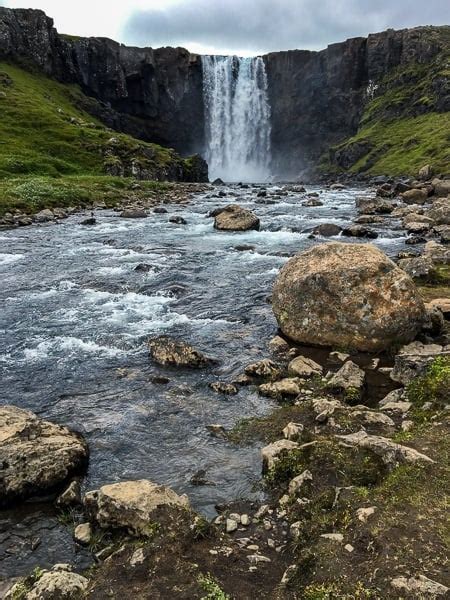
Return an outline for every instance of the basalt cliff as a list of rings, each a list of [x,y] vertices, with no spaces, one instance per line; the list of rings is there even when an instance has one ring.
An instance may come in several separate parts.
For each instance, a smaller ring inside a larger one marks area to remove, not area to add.
[[[450,91],[448,65],[450,50],[450,27],[426,27],[397,31],[391,30],[335,44],[320,52],[296,50],[269,54],[264,57],[268,79],[271,112],[272,170],[274,174],[296,175],[320,160],[322,171],[335,172],[344,169],[359,172],[400,174],[416,168],[424,158],[435,162],[442,172],[448,171],[448,131],[444,127],[450,108]],[[130,48],[105,38],[81,38],[58,34],[51,19],[38,10],[0,8],[0,60],[16,63],[27,69],[38,69],[59,82],[79,85],[84,95],[83,108],[111,128],[143,140],[174,148],[183,155],[204,150],[204,120],[202,58],[181,48]],[[381,140],[380,126],[384,134]]]

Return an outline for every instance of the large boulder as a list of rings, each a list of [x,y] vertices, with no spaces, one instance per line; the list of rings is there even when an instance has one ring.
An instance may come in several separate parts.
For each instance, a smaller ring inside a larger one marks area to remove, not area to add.
[[[406,204],[423,204],[427,202],[428,198],[428,192],[424,189],[414,188],[402,193],[401,196],[403,200]]]
[[[89,454],[87,445],[81,436],[65,427],[42,420],[29,411],[12,406],[0,406],[0,507],[34,496],[45,495],[58,491],[69,478],[86,466]]]
[[[236,231],[259,230],[260,224],[259,218],[252,212],[237,205],[229,205],[222,210],[215,218],[214,227],[219,230]]]
[[[328,243],[316,246],[290,259],[278,274],[273,291],[272,307],[280,328],[285,335],[297,342],[310,345],[344,347],[365,351],[378,351],[388,348],[391,344],[406,343],[412,340],[420,330],[426,316],[425,306],[411,278],[374,245],[365,244]]]
[[[445,197],[450,196],[450,179],[445,179],[443,180],[436,178],[434,179],[433,179],[432,183],[434,187],[434,192],[436,196],[441,197]]]
[[[126,529],[137,535],[148,535],[154,530],[154,514],[157,509],[163,507],[176,507],[189,510],[189,501],[186,495],[180,496],[169,487],[157,484],[147,480],[136,480],[106,485],[97,490],[89,492],[85,495],[84,501],[87,512],[102,528],[115,528]]]
[[[172,338],[169,336],[159,336],[148,341],[148,345],[151,358],[158,364],[165,366],[171,366],[195,368],[201,368],[210,364],[211,360],[205,356],[199,351],[183,341]]]

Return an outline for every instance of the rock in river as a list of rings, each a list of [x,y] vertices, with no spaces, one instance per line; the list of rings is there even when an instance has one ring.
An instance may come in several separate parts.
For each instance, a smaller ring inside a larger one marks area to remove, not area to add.
[[[373,245],[363,244],[330,243],[316,246],[291,258],[278,274],[273,291],[272,307],[282,332],[291,339],[304,344],[352,348],[362,351],[376,351],[385,349],[394,343],[405,343],[411,341],[419,331],[426,317],[425,306],[411,278],[394,264],[388,257]]]
[[[169,487],[157,484],[147,480],[137,480],[106,485],[97,490],[86,493],[84,501],[87,511],[102,528],[124,528],[140,535],[147,535],[152,528],[153,514],[159,507],[168,506],[189,509],[189,501],[186,495],[180,496]]]
[[[259,218],[252,212],[237,205],[229,205],[222,210],[215,218],[214,227],[219,230],[236,231],[259,230],[260,224]]]
[[[159,337],[150,339],[148,343],[150,355],[155,362],[164,366],[175,366],[197,368],[205,367],[212,361],[187,343],[167,336],[161,336]]]
[[[0,406],[0,507],[34,496],[44,495],[56,491],[72,475],[86,466],[88,458],[88,448],[81,436],[65,427],[41,420],[32,412],[12,406]]]

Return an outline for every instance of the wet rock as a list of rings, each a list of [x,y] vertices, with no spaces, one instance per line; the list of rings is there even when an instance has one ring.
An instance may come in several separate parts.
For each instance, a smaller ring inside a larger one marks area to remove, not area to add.
[[[350,356],[349,354],[337,351],[332,351],[329,355],[328,360],[330,363],[337,364],[342,364],[351,357]]]
[[[388,214],[392,212],[394,208],[393,204],[388,200],[378,197],[374,198],[357,198],[355,201],[356,207],[359,213],[364,215],[375,214]]]
[[[301,206],[308,207],[316,207],[323,206],[323,202],[319,200],[316,198],[310,198],[301,204],[303,205]]]
[[[391,439],[380,436],[370,435],[363,430],[358,432],[346,435],[337,435],[336,437],[347,445],[370,450],[376,454],[382,459],[386,466],[392,469],[400,464],[433,463],[432,459],[412,448],[395,443]]]
[[[402,259],[398,262],[398,266],[405,271],[408,275],[414,279],[431,280],[436,274],[436,270],[432,260],[428,257],[424,256],[418,256],[420,257]]]
[[[425,320],[425,306],[411,278],[373,245],[333,243],[316,246],[290,259],[282,269],[275,282],[272,298],[272,307],[281,330],[288,337],[300,343],[324,346],[344,347],[365,351],[374,351],[386,349],[393,343],[413,340]]]
[[[402,384],[406,385],[414,378],[424,374],[429,364],[437,357],[443,353],[443,346],[436,344],[424,344],[420,342],[414,342],[405,346],[396,354],[394,368],[390,375],[392,380]]]
[[[144,263],[139,263],[134,269],[134,271],[139,272],[145,273],[150,271],[152,268],[152,266],[148,264]]]
[[[269,359],[264,359],[262,360],[251,364],[245,367],[245,374],[251,377],[259,379],[272,380],[276,379],[280,374],[280,369],[278,365],[273,361]]]
[[[347,188],[346,187],[344,184],[338,183],[334,183],[330,185],[330,190],[337,191],[343,190]]]
[[[225,184],[221,178],[216,178],[212,183],[212,185],[216,186],[220,186],[225,185]]]
[[[79,505],[82,503],[81,494],[81,483],[79,479],[74,479],[68,486],[58,497],[55,504],[59,507],[71,507]]]
[[[424,189],[413,188],[413,189],[407,191],[402,193],[401,197],[404,203],[409,205],[414,204],[418,204],[420,205],[426,203],[428,199],[428,192]]]
[[[64,427],[40,419],[29,411],[12,406],[0,406],[0,462],[2,466],[0,482],[0,507],[31,497],[52,493],[66,482],[69,477],[85,467],[88,459],[88,446],[80,435]]]
[[[172,216],[169,218],[169,222],[175,224],[186,225],[187,223],[187,222],[183,217],[179,216]]]
[[[92,529],[90,523],[82,523],[77,526],[74,531],[74,540],[81,545],[87,545],[90,543],[92,536]]]
[[[298,443],[288,440],[280,440],[268,445],[261,450],[261,454],[263,462],[263,472],[267,472],[271,470],[280,456],[281,453],[299,448],[300,447]]]
[[[446,597],[450,590],[448,587],[421,575],[413,577],[405,577],[401,576],[391,580],[391,586],[403,594],[406,593],[412,597],[417,598],[431,600],[441,597]]]
[[[138,480],[106,485],[97,490],[89,492],[84,496],[84,504],[89,515],[103,528],[124,528],[138,535],[148,535],[152,530],[152,516],[156,509],[164,506],[177,507],[185,509],[189,509],[189,501],[186,495],[179,496],[171,488],[146,480]]]
[[[323,370],[321,366],[313,360],[303,356],[298,356],[292,360],[289,364],[288,369],[289,374],[293,376],[300,377],[310,377],[321,374]]]
[[[264,396],[276,399],[280,399],[292,397],[296,397],[300,392],[304,381],[298,378],[286,378],[279,381],[263,384],[259,386],[258,390],[261,395]]]
[[[156,376],[151,377],[150,381],[154,384],[157,385],[167,385],[170,381],[171,380],[167,377],[158,375]]]
[[[289,350],[289,345],[283,338],[279,336],[275,336],[269,343],[269,350],[275,354],[284,354],[288,352]]]
[[[156,214],[167,214],[168,210],[164,207],[160,206],[156,207],[155,207],[153,211]]]
[[[229,205],[222,210],[215,218],[214,227],[219,230],[232,231],[236,231],[259,230],[260,224],[259,218],[253,213],[237,205]]]
[[[450,200],[447,198],[440,198],[434,200],[431,208],[427,212],[427,216],[437,225],[450,225]]]
[[[220,393],[226,395],[235,395],[239,392],[238,387],[228,382],[216,381],[218,382],[213,382],[209,384],[210,388],[217,393]]]
[[[197,368],[205,367],[212,362],[211,360],[187,343],[167,336],[162,336],[148,340],[148,345],[151,358],[158,364],[165,366],[171,366]]]
[[[360,367],[350,360],[349,359],[327,383],[327,388],[334,393],[342,396],[345,401],[354,404],[359,402],[363,395],[365,384],[365,373]]]
[[[193,486],[215,486],[216,484],[212,481],[207,479],[206,475],[206,471],[204,469],[200,469],[191,477],[190,481]]]
[[[366,238],[374,239],[378,237],[378,233],[368,228],[361,225],[353,225],[343,229],[342,234],[347,237],[351,237]]]
[[[123,218],[146,218],[148,215],[146,211],[142,209],[136,208],[129,208],[124,210],[120,213],[120,217]]]
[[[52,221],[54,220],[54,216],[53,212],[49,209],[43,209],[34,215],[33,218],[34,222],[39,223],[43,223],[47,222]]]
[[[330,237],[339,235],[343,229],[339,226],[334,224],[321,224],[314,228],[312,232],[315,235],[326,237]]]
[[[433,179],[432,184],[434,188],[434,192],[436,196],[441,197],[446,197],[450,196],[450,179],[444,179],[444,180],[436,178],[437,179]]]
[[[96,225],[97,221],[95,217],[90,217],[80,222],[80,225],[87,226],[91,226]]]
[[[384,223],[385,221],[385,217],[374,215],[362,215],[356,219],[354,223],[363,225],[368,224],[377,224]]]
[[[239,252],[248,251],[252,252],[255,250],[255,246],[251,245],[243,244],[242,245],[238,245],[234,247],[235,250]]]
[[[5,596],[5,600],[15,600],[19,599],[28,600],[77,600],[84,594],[89,582],[85,577],[71,571],[69,565],[57,565],[50,571],[44,571],[37,581],[32,585],[31,589],[23,594],[23,582],[21,581],[14,585]]]
[[[206,426],[206,428],[213,437],[215,437],[225,439],[227,438],[226,429],[222,425],[218,424],[211,424]]]

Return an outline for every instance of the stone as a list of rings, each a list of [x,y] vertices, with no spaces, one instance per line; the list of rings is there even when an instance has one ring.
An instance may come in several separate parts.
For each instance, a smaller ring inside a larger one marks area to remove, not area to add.
[[[306,470],[291,480],[289,484],[288,489],[289,495],[296,495],[300,491],[306,481],[312,481],[313,477],[311,472],[308,470]]]
[[[447,320],[450,318],[450,298],[438,298],[430,301],[428,304],[431,308],[438,308],[442,313]]]
[[[64,569],[55,567],[50,571],[45,570],[29,591],[23,597],[22,592],[23,587],[21,580],[6,593],[5,600],[16,600],[16,598],[22,598],[25,600],[78,600],[85,592],[89,583],[88,579],[76,573],[71,572],[66,565]]]
[[[431,600],[436,598],[445,596],[449,593],[450,589],[446,586],[421,575],[413,577],[398,577],[391,580],[391,586],[403,593],[407,593],[412,595],[412,597]]]
[[[401,194],[401,197],[404,203],[409,205],[416,204],[420,205],[426,203],[428,199],[428,193],[425,189],[413,188],[413,189],[406,191]]]
[[[329,354],[328,361],[331,363],[338,364],[342,364],[351,357],[350,356],[349,354],[337,351],[333,351]]]
[[[377,508],[373,506],[371,507],[364,507],[357,509],[356,513],[358,520],[364,523],[366,523],[371,516],[375,513],[376,509]]]
[[[391,201],[378,197],[373,198],[357,198],[355,201],[356,207],[359,213],[364,215],[373,214],[389,214],[394,210],[394,206]]]
[[[406,385],[410,383],[414,378],[424,374],[428,366],[435,358],[443,353],[443,347],[438,344],[424,344],[420,342],[414,342],[403,347],[395,357],[395,361],[393,370],[390,375],[391,379],[396,382]]]
[[[169,222],[175,224],[186,225],[187,223],[187,222],[183,217],[179,216],[172,216],[169,218]]]
[[[279,367],[276,363],[269,359],[265,359],[249,365],[245,368],[245,374],[251,377],[261,379],[271,380],[275,379],[280,375],[280,371]]]
[[[307,207],[314,207],[323,206],[323,202],[316,198],[309,198],[309,199],[303,202],[302,201],[302,206]]]
[[[428,164],[424,166],[419,170],[418,175],[419,180],[423,181],[431,179],[431,178],[433,174],[433,167],[429,164]]]
[[[431,224],[421,221],[419,222],[409,222],[406,228],[408,233],[409,234],[414,235],[425,234],[429,232],[431,228]]]
[[[450,225],[450,199],[446,198],[439,198],[434,200],[431,208],[427,212],[427,216],[433,221],[435,225]]]
[[[434,263],[429,257],[423,256],[402,259],[398,262],[398,266],[405,271],[408,275],[414,279],[428,280],[434,277],[436,273],[436,269]]]
[[[77,526],[74,531],[74,538],[77,543],[84,545],[88,545],[91,539],[92,535],[92,529],[90,523],[84,523]]]
[[[365,385],[365,372],[357,365],[352,361],[348,360],[343,365],[330,379],[327,384],[327,388],[335,394],[342,395],[344,399],[352,403],[357,403],[362,397]]]
[[[81,483],[79,479],[74,479],[68,486],[58,497],[56,501],[56,505],[60,507],[71,507],[82,504],[81,491]]]
[[[186,495],[179,495],[167,486],[159,485],[148,480],[137,480],[117,483],[103,486],[98,490],[87,492],[84,498],[84,502],[87,513],[103,528],[125,528],[134,534],[146,536],[153,532],[153,516],[156,510],[161,507],[175,507],[181,509],[189,509],[189,501]]]
[[[61,488],[69,478],[86,467],[89,453],[87,444],[80,435],[62,426],[40,419],[32,412],[12,406],[0,406],[0,464],[2,468],[0,482],[0,506],[3,507],[31,497],[51,494]]]
[[[80,222],[80,225],[85,226],[91,226],[96,225],[97,221],[95,217],[90,217],[86,219],[85,219]]]
[[[444,179],[444,180],[436,178],[437,179],[433,179],[432,184],[434,188],[434,192],[436,196],[441,197],[446,197],[450,196],[450,179]]]
[[[33,217],[33,220],[38,223],[43,223],[47,222],[52,221],[54,220],[54,216],[53,212],[49,209],[43,209],[35,214]]]
[[[352,553],[354,551],[354,547],[350,544],[346,544],[344,547],[344,548],[347,552]]]
[[[270,471],[274,466],[279,457],[282,452],[289,451],[296,449],[300,447],[298,443],[288,440],[280,440],[268,445],[261,450],[261,454],[263,462],[263,473]]]
[[[441,244],[435,241],[429,241],[425,244],[424,251],[424,255],[432,260],[436,264],[450,264],[450,246]]]
[[[167,214],[168,210],[164,207],[162,206],[158,206],[154,208],[153,211],[156,214]]]
[[[343,534],[337,533],[330,533],[326,534],[321,534],[321,536],[320,537],[325,539],[339,543],[343,543],[344,538]]]
[[[226,532],[229,533],[235,532],[238,528],[238,522],[235,520],[230,518],[226,520]]]
[[[210,388],[217,393],[225,395],[235,395],[239,392],[237,386],[227,382],[217,381],[218,382],[213,382],[209,384]]]
[[[275,354],[283,354],[289,351],[289,345],[283,338],[279,336],[275,336],[269,343],[269,350]]]
[[[286,440],[297,440],[301,435],[304,429],[303,425],[299,423],[289,422],[283,430],[283,434]]]
[[[219,438],[227,439],[227,436],[225,427],[219,424],[211,424],[206,426],[206,429],[210,432],[211,436]]]
[[[190,482],[193,486],[199,487],[204,486],[213,486],[217,485],[213,481],[209,480],[206,476],[207,475],[206,470],[202,469],[200,469],[191,477]]]
[[[291,361],[288,366],[288,371],[290,375],[300,377],[311,377],[317,375],[321,375],[323,370],[321,366],[313,360],[303,356],[298,356]]]
[[[278,399],[297,396],[301,391],[303,380],[296,378],[285,378],[279,381],[266,383],[259,386],[258,391],[263,396]]]
[[[312,232],[314,235],[318,235],[324,237],[330,237],[339,235],[343,229],[339,226],[334,224],[330,224],[324,223],[326,224],[321,224],[314,228]]]
[[[316,246],[291,258],[281,270],[275,282],[272,298],[272,307],[280,328],[285,335],[297,342],[311,345],[343,347],[364,351],[380,351],[388,348],[394,343],[411,341],[420,330],[426,316],[424,304],[411,278],[378,249],[369,244],[347,244],[334,242]]]
[[[168,336],[160,336],[160,337],[149,339],[148,344],[150,355],[154,362],[163,366],[171,366],[195,368],[207,367],[212,361],[199,351],[184,341],[178,340]]]
[[[229,205],[222,210],[215,218],[214,227],[219,230],[232,231],[236,231],[259,230],[260,224],[259,218],[253,213],[237,205]]]
[[[343,236],[350,237],[367,238],[374,239],[378,237],[378,233],[362,225],[355,224],[349,227],[343,229],[342,234]]]
[[[135,208],[129,208],[124,210],[120,213],[120,217],[123,218],[144,218],[148,217],[148,216],[147,212],[143,209]]]
[[[355,433],[335,436],[346,445],[367,449],[373,452],[379,456],[388,468],[392,469],[401,464],[430,463],[435,462],[430,458],[412,448],[398,444],[387,438],[381,436],[369,435],[363,430]]]

